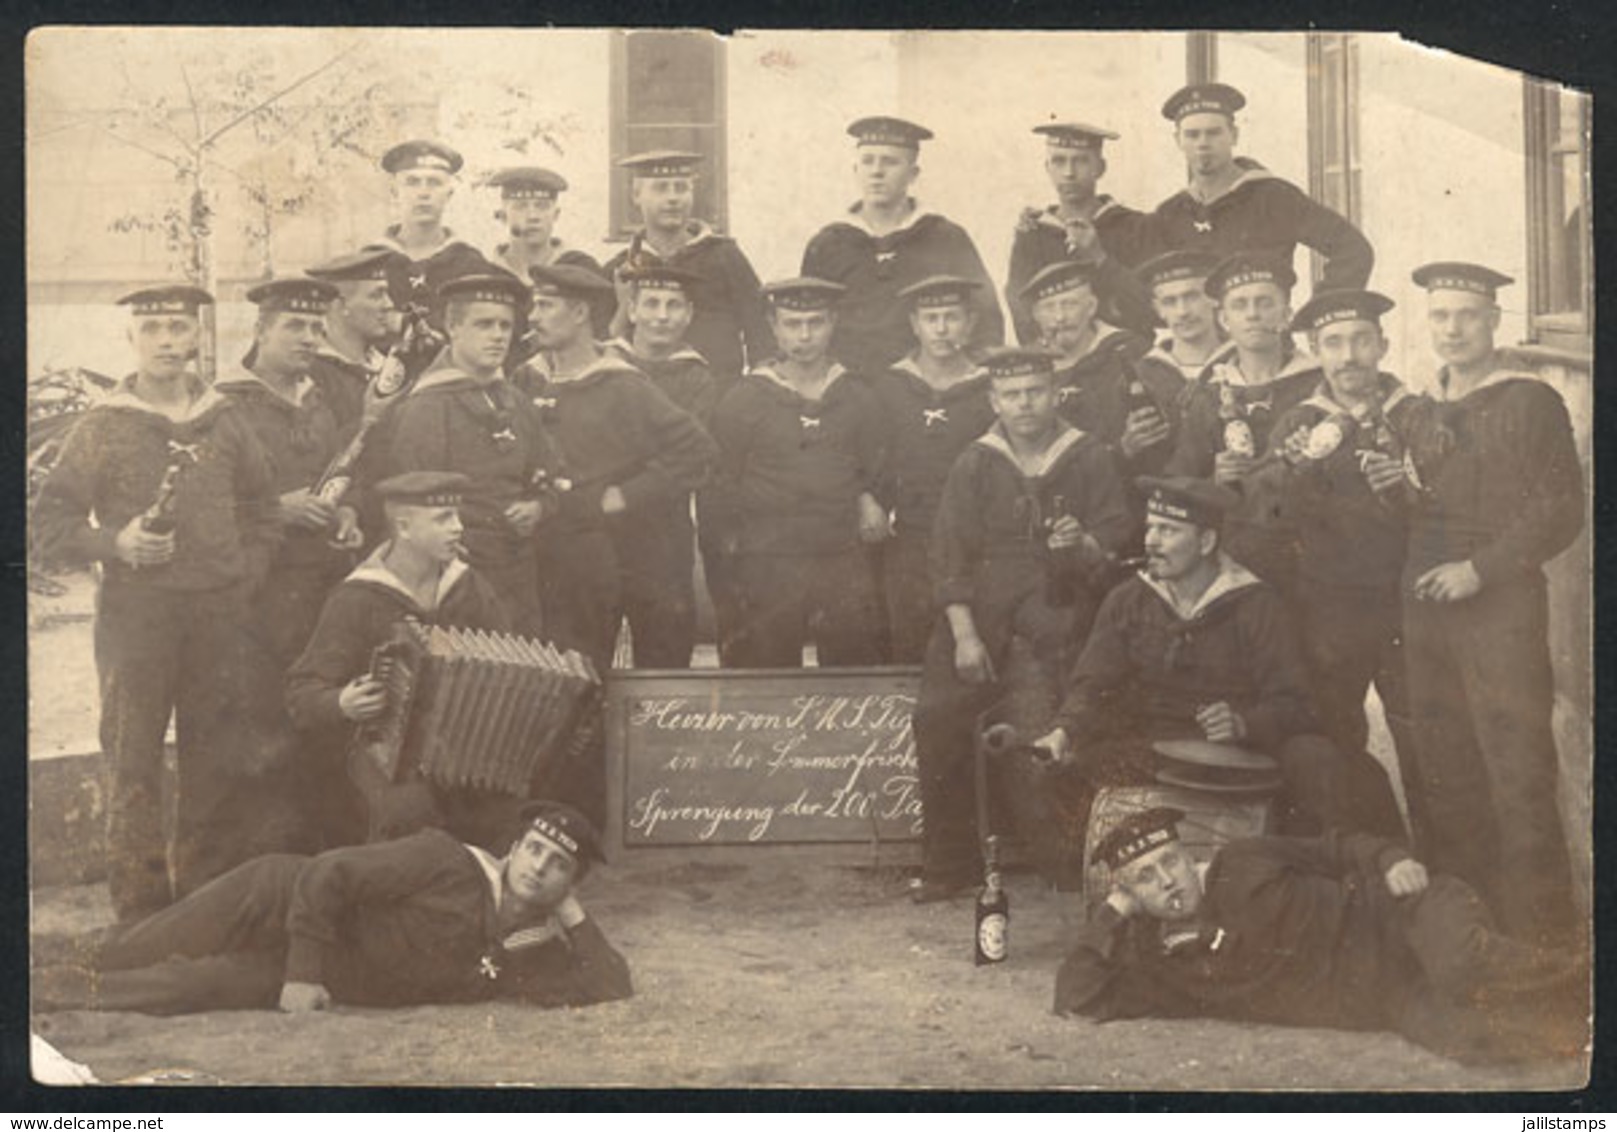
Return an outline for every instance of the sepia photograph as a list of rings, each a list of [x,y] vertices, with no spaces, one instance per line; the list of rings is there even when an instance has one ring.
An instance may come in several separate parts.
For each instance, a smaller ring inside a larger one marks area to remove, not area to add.
[[[1390,32],[52,26],[28,34],[25,61],[29,1012],[33,1080],[48,1085],[1390,1092],[1574,1091],[1588,1086],[1594,1056],[1592,95]]]

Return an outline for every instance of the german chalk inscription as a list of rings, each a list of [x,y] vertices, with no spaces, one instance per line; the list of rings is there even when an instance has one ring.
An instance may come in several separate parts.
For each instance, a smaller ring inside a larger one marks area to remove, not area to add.
[[[919,678],[910,669],[832,670],[810,674],[699,672],[614,678],[609,700],[615,818],[623,846],[908,840],[920,835],[921,813],[911,721]]]

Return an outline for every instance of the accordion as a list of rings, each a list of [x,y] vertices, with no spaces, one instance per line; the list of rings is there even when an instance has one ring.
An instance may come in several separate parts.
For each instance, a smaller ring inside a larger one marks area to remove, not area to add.
[[[382,716],[358,727],[351,753],[394,783],[415,772],[441,787],[482,789],[525,798],[536,779],[550,768],[584,750],[598,728],[601,682],[590,662],[575,651],[561,652],[548,643],[503,633],[431,626],[406,618],[372,654],[371,675],[387,689],[387,709]]]

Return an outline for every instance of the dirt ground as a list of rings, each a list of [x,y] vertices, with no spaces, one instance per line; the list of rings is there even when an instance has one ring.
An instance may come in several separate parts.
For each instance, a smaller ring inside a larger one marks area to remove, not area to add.
[[[587,880],[582,899],[633,967],[637,993],[632,1000],[581,1010],[546,1012],[511,1004],[376,1011],[344,1009],[308,1017],[224,1012],[170,1020],[125,1014],[66,1013],[34,1017],[33,1030],[106,1083],[156,1075],[174,1084],[371,1085],[391,1084],[765,1088],[771,1086],[995,1090],[1464,1090],[1579,1088],[1588,1078],[1584,1062],[1525,1066],[1506,1071],[1463,1068],[1392,1035],[1273,1028],[1198,1021],[1093,1024],[1050,1014],[1054,974],[1080,918],[1075,896],[1057,896],[1032,874],[1011,874],[1010,958],[997,968],[972,966],[972,900],[916,908],[906,899],[907,861],[858,849],[776,847],[627,851]],[[30,712],[32,756],[92,748],[97,695],[89,655],[89,579],[72,577],[69,594],[30,601],[33,690]],[[112,919],[104,885],[36,889],[33,895],[33,933],[59,935],[88,930]]]
[[[996,968],[972,966],[972,899],[916,908],[904,897],[904,869],[847,864],[849,853],[778,847],[752,850],[638,851],[591,875],[582,894],[586,905],[632,965],[637,993],[631,1001],[553,1013],[506,1003],[382,1011],[344,1009],[308,1017],[237,1012],[169,1019],[123,1014],[66,1013],[36,1016],[34,1030],[106,1083],[166,1070],[176,1082],[243,1084],[395,1084],[761,1088],[770,1086],[998,1090],[1466,1090],[1577,1088],[1587,1080],[1584,1063],[1531,1065],[1504,1072],[1462,1067],[1391,1035],[1274,1028],[1199,1021],[1090,1023],[1050,1013],[1054,973],[1078,918],[1073,897],[1052,893],[1032,874],[1012,874],[1010,959]],[[37,891],[34,912],[35,934],[82,930],[111,918],[103,886]]]

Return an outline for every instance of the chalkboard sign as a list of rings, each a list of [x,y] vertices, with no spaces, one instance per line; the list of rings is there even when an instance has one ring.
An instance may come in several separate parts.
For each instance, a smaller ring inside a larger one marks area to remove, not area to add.
[[[608,844],[622,847],[909,841],[920,837],[921,807],[911,719],[919,686],[919,669],[896,668],[769,671],[612,672],[607,687],[607,745],[610,770]]]

